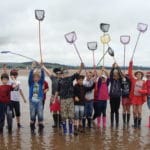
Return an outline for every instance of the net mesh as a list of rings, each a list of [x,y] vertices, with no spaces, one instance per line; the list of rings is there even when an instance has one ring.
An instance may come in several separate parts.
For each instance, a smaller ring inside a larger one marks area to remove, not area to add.
[[[66,34],[65,33],[65,38],[68,43],[74,43],[76,41],[77,37],[75,32],[74,31]]]
[[[110,56],[114,57],[114,52],[112,48],[110,47],[108,47],[108,52]]]
[[[43,20],[45,15],[45,11],[43,10],[35,10],[35,16],[37,20],[42,21]]]
[[[110,34],[106,34],[100,37],[100,41],[104,44],[108,44],[109,43],[111,39],[109,35]]]
[[[120,42],[123,44],[128,44],[130,41],[130,36],[128,35],[124,35],[120,36]]]
[[[87,46],[89,50],[93,50],[93,51],[97,49],[97,42],[89,42],[88,41]]]
[[[146,31],[148,27],[148,25],[143,23],[138,23],[137,26],[137,30],[141,32],[146,32]]]
[[[110,27],[110,24],[105,23],[101,23],[100,25],[100,29],[104,32],[108,32]]]

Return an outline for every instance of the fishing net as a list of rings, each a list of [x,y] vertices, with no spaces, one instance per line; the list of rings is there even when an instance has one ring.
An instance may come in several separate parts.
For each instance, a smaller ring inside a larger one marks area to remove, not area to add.
[[[87,45],[88,49],[93,51],[97,49],[97,42],[87,42]]]
[[[147,31],[148,25],[143,23],[138,23],[137,26],[137,30],[144,33],[145,32]]]
[[[104,44],[108,44],[109,43],[111,39],[109,35],[110,34],[106,34],[100,37],[100,41]]]
[[[110,24],[105,23],[101,23],[100,26],[100,30],[101,28],[102,32],[108,32],[110,27]]]
[[[45,15],[45,11],[43,10],[35,10],[35,18],[40,21],[42,21],[44,19]]]
[[[124,35],[120,36],[120,42],[123,44],[128,44],[130,41],[130,36],[128,35]]]
[[[65,33],[65,38],[67,42],[71,44],[75,42],[77,38],[76,33],[74,31],[66,34]]]
[[[112,48],[110,47],[108,47],[108,54],[113,57],[114,57],[114,52]]]

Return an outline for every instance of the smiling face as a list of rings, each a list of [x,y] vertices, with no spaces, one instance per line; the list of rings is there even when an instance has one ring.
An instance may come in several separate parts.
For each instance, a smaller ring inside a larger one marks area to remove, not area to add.
[[[93,74],[93,73],[89,71],[87,74],[87,79],[88,81],[92,78]]]
[[[136,78],[139,80],[141,80],[143,78],[143,74],[141,72],[137,72],[136,74]]]

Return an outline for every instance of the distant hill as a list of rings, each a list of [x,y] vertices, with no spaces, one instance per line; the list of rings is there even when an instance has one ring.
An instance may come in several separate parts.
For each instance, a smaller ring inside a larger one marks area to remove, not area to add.
[[[18,68],[23,69],[30,68],[30,67],[32,63],[32,62],[15,63],[13,62],[5,63],[1,62],[0,64],[0,68],[2,68],[3,64],[5,64],[8,66],[6,67],[10,69],[13,68]],[[51,63],[44,63],[46,67],[50,69],[53,68],[58,67],[72,69],[76,69],[80,66],[65,65],[63,64]],[[138,66],[134,66],[134,69],[137,70],[139,69],[144,70],[150,70],[150,67]],[[111,67],[109,66],[104,67],[107,69],[111,69]],[[86,66],[87,69],[91,69],[94,67],[90,67]],[[123,69],[123,67],[120,68]],[[102,67],[97,67],[100,68]],[[126,68],[127,70],[127,67]]]

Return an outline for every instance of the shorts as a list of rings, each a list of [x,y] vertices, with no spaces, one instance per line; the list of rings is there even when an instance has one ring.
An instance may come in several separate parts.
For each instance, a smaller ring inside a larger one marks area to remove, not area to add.
[[[129,98],[128,97],[124,97],[123,99],[122,97],[122,105],[125,106],[130,106],[131,104],[131,102]]]
[[[86,108],[82,105],[75,105],[74,108],[75,118],[73,119],[77,120],[82,119],[84,116],[84,110]]]
[[[147,103],[149,110],[150,108],[150,96],[147,96]]]
[[[13,112],[13,117],[16,116],[16,117],[20,117],[21,116],[20,109],[20,102],[16,101],[11,101],[12,108]]]
[[[60,103],[61,113],[62,119],[65,119],[63,120],[68,119],[73,119],[74,117],[74,102],[73,98],[70,98],[66,99],[61,99]]]
[[[43,102],[42,101],[36,102],[34,102],[30,101],[30,117],[31,121],[35,122],[36,120],[36,116],[38,116],[38,121],[41,122],[43,121]]]
[[[143,102],[143,97],[141,96],[133,96],[132,99],[132,104],[135,105],[143,105],[144,101]]]
[[[54,97],[51,97],[50,110],[51,112],[55,112],[60,111],[60,100],[59,99],[55,99],[54,101]]]

